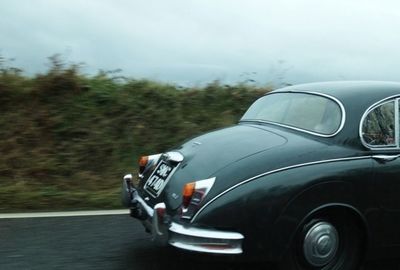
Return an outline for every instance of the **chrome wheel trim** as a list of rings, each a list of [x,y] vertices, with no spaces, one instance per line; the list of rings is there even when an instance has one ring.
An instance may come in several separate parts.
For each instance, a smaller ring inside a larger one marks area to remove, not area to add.
[[[317,267],[321,267],[330,263],[335,256],[337,252],[339,243],[339,236],[334,226],[327,222],[321,221],[313,225],[307,232],[304,238],[303,247],[303,251],[306,261],[313,266]]]

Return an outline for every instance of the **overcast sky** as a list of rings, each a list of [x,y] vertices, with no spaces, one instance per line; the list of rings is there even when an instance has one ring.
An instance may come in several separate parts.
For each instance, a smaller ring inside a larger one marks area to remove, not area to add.
[[[196,85],[218,79],[229,84],[251,79],[260,84],[269,83],[280,84],[332,80],[400,80],[400,1],[336,0],[175,0],[87,0],[0,0],[0,55],[7,58],[16,58],[13,64],[32,74],[45,71],[47,57],[60,52],[66,62],[85,62],[83,72],[93,74],[100,69],[107,70],[122,69],[124,75],[135,78],[146,78],[186,85]]]

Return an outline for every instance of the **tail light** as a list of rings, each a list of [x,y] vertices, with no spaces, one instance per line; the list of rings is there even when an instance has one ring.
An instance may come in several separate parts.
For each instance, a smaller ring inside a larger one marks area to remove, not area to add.
[[[138,164],[139,162],[139,172],[142,173],[143,173],[143,172],[146,167],[146,164],[147,166],[149,160],[149,156],[141,156],[139,159]]]
[[[207,179],[198,181],[185,184],[182,194],[182,219],[191,219],[198,209],[199,206],[206,196],[209,191],[213,185],[215,181],[215,177]]]
[[[191,201],[193,195],[195,191],[195,182],[193,182],[185,184],[183,191],[183,195],[182,197],[183,199],[182,204],[184,208],[187,208],[189,205]]]
[[[141,167],[145,167],[147,165],[149,158],[149,156],[141,156],[139,159],[139,166]]]
[[[157,155],[141,156],[138,161],[139,167],[139,174],[143,174],[144,172],[150,168],[155,167],[162,154],[155,154]]]

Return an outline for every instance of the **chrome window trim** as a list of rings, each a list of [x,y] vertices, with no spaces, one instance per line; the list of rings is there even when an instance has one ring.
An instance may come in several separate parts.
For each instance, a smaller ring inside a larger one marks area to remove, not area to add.
[[[293,93],[308,94],[320,96],[327,98],[335,102],[339,107],[341,111],[341,122],[338,128],[334,133],[330,134],[324,134],[316,132],[311,131],[297,127],[292,126],[279,123],[271,121],[261,120],[255,120],[257,119],[251,120],[252,119],[246,120],[240,120],[240,122],[247,122],[245,121],[254,122],[258,122],[271,124],[287,128],[298,131],[304,132],[313,135],[327,138],[332,137],[338,134],[343,128],[345,123],[346,117],[346,113],[345,108],[341,101],[338,99],[330,95],[317,92],[309,91],[304,91],[293,90],[289,91],[274,91],[264,96],[280,93]]]
[[[201,212],[208,206],[220,197],[242,185],[262,177],[273,174],[275,173],[284,171],[301,167],[327,163],[352,160],[370,159],[373,157],[370,155],[367,156],[349,157],[332,159],[322,160],[304,163],[301,163],[285,167],[280,168],[265,172],[255,176],[242,181],[229,188],[218,194],[199,209],[190,222],[193,223]]]
[[[399,113],[398,108],[399,110],[399,104],[400,94],[390,96],[380,100],[379,101],[374,103],[369,107],[367,108],[361,118],[359,125],[359,137],[361,142],[363,146],[370,150],[396,150],[400,149],[399,142],[400,138],[399,137]],[[391,102],[394,101],[395,103],[395,137],[396,145],[390,146],[383,145],[377,146],[370,145],[364,141],[362,134],[362,123],[363,125],[365,119],[369,113],[377,107],[387,103]]]

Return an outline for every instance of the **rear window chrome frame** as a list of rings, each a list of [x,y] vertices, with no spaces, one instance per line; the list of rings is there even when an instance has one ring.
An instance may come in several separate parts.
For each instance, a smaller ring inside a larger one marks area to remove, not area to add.
[[[362,116],[359,125],[359,137],[361,142],[363,146],[370,150],[400,150],[400,135],[399,130],[400,126],[399,111],[400,94],[396,95],[390,96],[380,100],[374,103],[369,107],[365,111]],[[371,112],[378,107],[394,101],[394,107],[395,113],[394,111],[395,121],[395,145],[371,145],[366,142],[363,137],[363,124],[366,118],[369,114]]]
[[[307,94],[314,95],[327,98],[331,100],[339,106],[341,113],[341,119],[340,124],[337,130],[333,133],[329,134],[325,134],[312,131],[293,126],[280,123],[272,121],[256,119],[246,119],[238,121],[240,122],[257,122],[271,124],[278,126],[283,127],[302,132],[321,137],[328,138],[336,136],[343,128],[346,120],[346,111],[344,106],[340,100],[330,95],[312,91],[307,91],[289,90],[291,91],[285,90],[277,90],[279,91],[274,91],[265,95],[266,96],[274,94],[283,93],[294,93]]]

